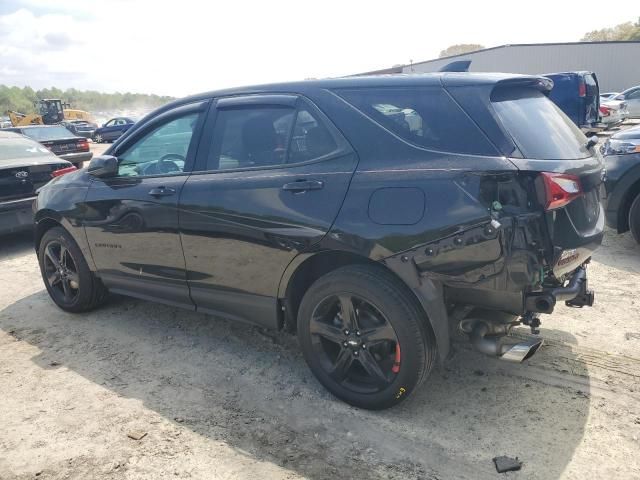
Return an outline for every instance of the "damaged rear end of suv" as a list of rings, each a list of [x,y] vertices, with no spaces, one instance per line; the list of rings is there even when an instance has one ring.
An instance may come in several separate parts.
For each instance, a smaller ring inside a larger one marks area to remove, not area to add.
[[[436,348],[440,362],[448,356],[453,331],[463,332],[475,348],[485,354],[518,363],[530,358],[543,343],[539,335],[540,314],[550,314],[560,301],[571,307],[591,306],[595,298],[587,283],[587,264],[603,239],[604,219],[599,193],[604,173],[602,158],[591,141],[546,97],[553,83],[542,77],[499,74],[445,74],[438,77],[437,86],[424,84],[354,88],[337,89],[335,93],[386,132],[388,138],[354,145],[362,157],[333,230],[333,240],[350,241],[357,238],[369,248],[369,257],[377,260],[397,274],[412,291],[423,308],[431,328],[427,340]],[[536,336],[524,341],[508,335],[512,326],[526,324]],[[365,201],[368,206],[368,223],[356,212]],[[398,399],[407,393],[405,387],[398,395]]]

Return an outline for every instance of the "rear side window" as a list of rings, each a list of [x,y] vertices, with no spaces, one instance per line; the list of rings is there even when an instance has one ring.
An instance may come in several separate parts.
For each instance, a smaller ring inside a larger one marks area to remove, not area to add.
[[[213,155],[208,159],[207,170],[224,170],[249,167],[263,167],[283,164],[286,160],[286,152],[295,116],[295,108],[272,106],[255,107],[219,110],[214,130]]]
[[[314,109],[304,101],[300,100],[297,108],[285,106],[263,105],[246,106],[220,109],[217,114],[213,137],[212,152],[207,161],[207,170],[225,170],[243,168],[257,168],[299,163],[318,159],[341,150],[336,138]]]
[[[428,149],[457,153],[484,155],[498,155],[497,151],[473,122],[442,88],[372,88],[341,90],[336,92],[344,99],[381,125],[407,141]]]
[[[532,159],[544,159],[567,160],[585,158],[590,155],[586,145],[587,139],[580,130],[558,107],[541,92],[532,88],[521,88],[513,87],[496,89],[492,94],[492,104],[499,117],[504,128],[510,135],[524,157]]]

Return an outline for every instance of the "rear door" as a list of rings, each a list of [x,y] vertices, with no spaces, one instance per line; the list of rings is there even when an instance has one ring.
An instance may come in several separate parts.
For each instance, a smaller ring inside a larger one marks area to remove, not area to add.
[[[180,226],[191,295],[199,310],[218,313],[271,327],[276,327],[276,301],[278,285],[285,268],[297,254],[311,249],[318,244],[330,228],[341,206],[357,163],[356,155],[328,118],[307,101],[294,95],[251,95],[219,99],[204,130],[211,137],[206,148],[200,148],[197,170],[186,182],[180,199]]]
[[[600,115],[599,108],[600,104],[599,99],[599,87],[596,75],[595,73],[588,73],[584,75],[585,89],[585,124],[589,126],[600,122]]]
[[[206,103],[202,102],[170,110],[153,119],[113,152],[119,162],[118,176],[103,179],[95,178],[90,186],[84,208],[85,230],[95,265],[102,280],[113,291],[181,306],[193,308],[186,281],[185,265],[178,227],[178,199],[193,164]]]

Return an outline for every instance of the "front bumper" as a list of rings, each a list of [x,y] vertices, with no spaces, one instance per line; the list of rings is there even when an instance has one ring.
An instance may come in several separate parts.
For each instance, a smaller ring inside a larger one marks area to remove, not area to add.
[[[29,198],[0,202],[0,235],[2,235],[31,228],[33,224],[33,213],[32,206],[36,197],[29,197]]]
[[[58,155],[61,158],[70,162],[79,168],[82,168],[82,163],[91,160],[93,153],[91,152],[76,152],[74,153],[70,153]]]

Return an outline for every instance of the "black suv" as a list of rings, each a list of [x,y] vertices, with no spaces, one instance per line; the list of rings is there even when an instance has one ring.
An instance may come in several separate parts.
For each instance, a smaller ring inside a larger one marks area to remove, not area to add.
[[[579,307],[593,304],[593,293],[587,289],[585,265],[603,238],[604,217],[598,194],[602,179],[603,161],[586,137],[546,96],[553,83],[541,77],[498,74],[446,74],[364,77],[290,83],[212,92],[173,102],[148,115],[84,170],[55,179],[40,191],[36,207],[36,247],[46,288],[57,305],[71,312],[89,311],[104,300],[107,290],[277,329],[296,331],[306,360],[319,381],[341,399],[363,408],[387,408],[410,396],[436,363],[447,359],[452,335],[463,332],[481,352],[517,362],[530,357],[542,342],[535,336],[525,342],[506,335],[514,324],[525,323],[537,332],[538,312],[551,313],[557,300]]]

